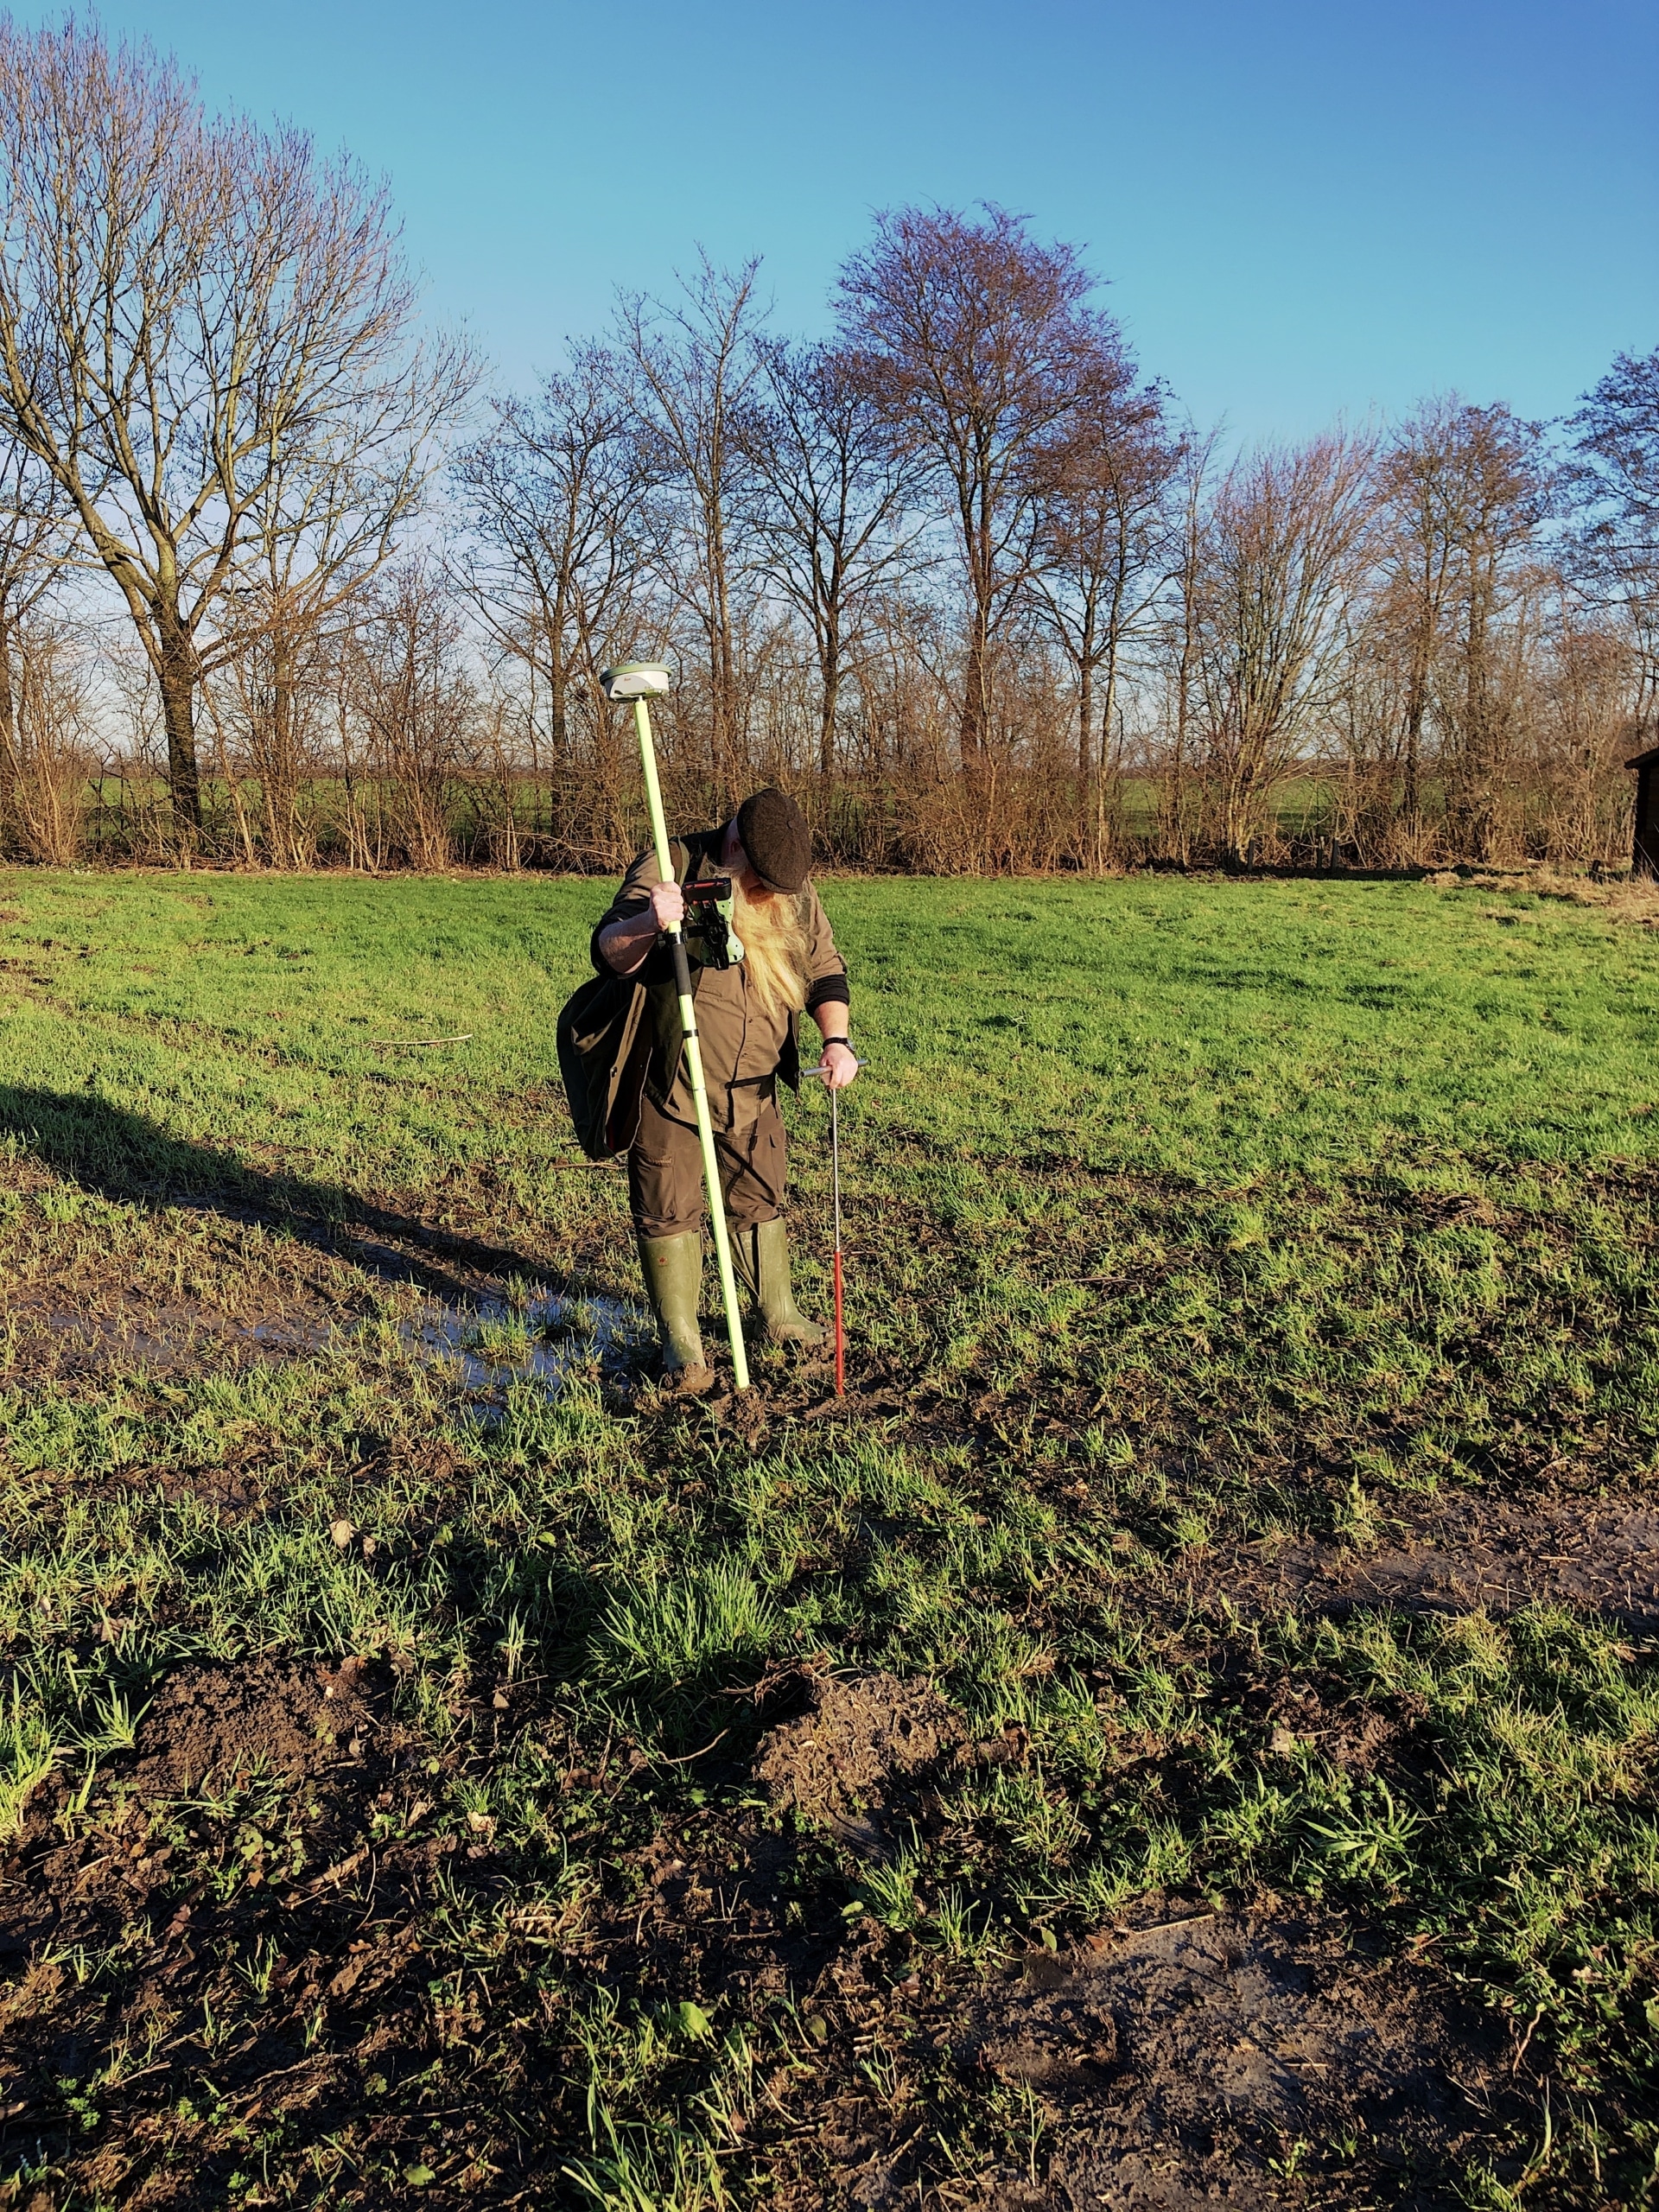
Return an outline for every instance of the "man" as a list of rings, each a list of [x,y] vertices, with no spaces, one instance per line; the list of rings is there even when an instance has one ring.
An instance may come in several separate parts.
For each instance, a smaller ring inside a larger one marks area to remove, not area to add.
[[[734,929],[743,956],[725,969],[700,959],[701,941],[692,930],[686,935],[705,1079],[736,1270],[758,1312],[766,1340],[812,1349],[825,1343],[827,1332],[799,1314],[792,1299],[785,1220],[785,1143],[775,1096],[778,1078],[798,1087],[798,1014],[810,1014],[823,1038],[823,1081],[838,1090],[851,1083],[858,1067],[848,1038],[849,997],[846,972],[818,896],[810,880],[810,831],[797,804],[772,787],[750,796],[725,826],[677,842],[671,851],[676,880],[663,881],[652,851],[636,859],[592,938],[594,964],[647,985],[649,1053],[639,1131],[628,1154],[630,1203],[647,1289],[659,1325],[664,1383],[674,1391],[699,1395],[714,1387],[698,1328],[704,1188],[694,1103],[685,1065],[672,962],[663,933],[687,916],[681,884],[718,874],[733,879]]]

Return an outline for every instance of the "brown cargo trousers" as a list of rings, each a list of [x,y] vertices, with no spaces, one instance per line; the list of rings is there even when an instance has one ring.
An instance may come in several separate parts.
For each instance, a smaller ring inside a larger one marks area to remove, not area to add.
[[[647,1096],[643,1098],[639,1129],[627,1155],[630,1201],[634,1226],[642,1236],[653,1240],[678,1236],[700,1228],[705,1211],[702,1156],[696,1128],[666,1114]],[[721,1128],[717,1111],[715,1139],[727,1217],[737,1227],[751,1227],[777,1218],[782,1208],[786,1180],[785,1137],[774,1093],[769,1089],[760,1099],[756,1114],[734,1128]],[[724,1103],[718,1092],[710,1092],[711,1109]]]

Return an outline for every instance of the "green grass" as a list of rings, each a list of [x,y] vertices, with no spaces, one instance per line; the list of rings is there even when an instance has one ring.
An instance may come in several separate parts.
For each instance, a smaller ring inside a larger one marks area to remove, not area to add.
[[[1659,947],[1644,930],[1532,895],[1388,882],[830,883],[825,896],[855,978],[855,1035],[873,1065],[844,1116],[855,1410],[823,1422],[768,1357],[763,1431],[619,1404],[583,1339],[561,1394],[519,1385],[487,1403],[408,1334],[421,1294],[365,1270],[341,1230],[442,1232],[495,1255],[498,1271],[600,1298],[633,1297],[620,1178],[579,1166],[556,1083],[552,1028],[604,894],[594,883],[16,874],[0,893],[0,1259],[14,1294],[0,1352],[0,1818],[27,1807],[24,1863],[168,1850],[168,1885],[0,1994],[0,2101],[37,2116],[4,2140],[0,2203],[162,2203],[162,2144],[212,2202],[588,2202],[629,2207],[823,2201],[803,2110],[837,2067],[926,2120],[922,2196],[1032,2157],[1032,2110],[850,2012],[824,2023],[632,1946],[655,1854],[715,1860],[767,1825],[746,1768],[764,1713],[744,1694],[806,1659],[937,1678],[979,1741],[1017,1732],[1020,1760],[967,1767],[891,1866],[805,1834],[796,1865],[799,1926],[842,1928],[870,1974],[951,2005],[1027,1946],[1074,1942],[1150,1892],[1240,1902],[1268,1890],[1315,1897],[1438,1960],[1528,2040],[1529,2120],[1501,2126],[1459,2186],[1472,2204],[1653,2202],[1659,1980],[1659,1686],[1650,1648],[1559,1608],[1448,1620],[1230,1608],[1232,1547],[1366,1543],[1414,1509],[1562,1496],[1651,1498],[1659,1437],[1654,1268]],[[127,1780],[145,1706],[180,1668],[365,1659],[396,1715],[379,1794],[345,1816],[257,1775],[209,1799],[137,1807]],[[140,1347],[54,1370],[41,1343],[121,1302],[195,1330],[187,1358]],[[1263,1719],[1287,1692],[1399,1727],[1399,1755],[1361,1770]],[[804,1300],[824,1296],[824,1112],[816,1097],[791,1110]],[[353,1940],[392,1953],[418,1941],[377,2001],[400,2026],[390,2056],[334,1974]],[[361,1843],[383,1871],[326,1925],[283,1904]],[[310,2103],[245,2085],[315,2054],[334,2071]],[[250,1363],[225,1346],[289,1314],[312,1327],[296,1349]],[[166,1922],[194,1897],[194,1963],[168,1981]]]

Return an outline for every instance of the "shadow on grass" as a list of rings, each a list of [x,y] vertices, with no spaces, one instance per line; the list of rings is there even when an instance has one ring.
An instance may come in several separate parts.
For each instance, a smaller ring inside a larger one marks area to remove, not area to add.
[[[438,1229],[375,1204],[337,1185],[259,1173],[227,1151],[177,1138],[150,1120],[98,1096],[0,1084],[0,1136],[11,1135],[46,1166],[107,1198],[153,1209],[176,1207],[275,1229],[313,1248],[351,1261],[382,1280],[414,1284],[453,1303],[470,1303],[480,1294],[480,1275],[495,1280],[515,1274],[561,1292],[569,1287],[539,1263],[518,1251]]]

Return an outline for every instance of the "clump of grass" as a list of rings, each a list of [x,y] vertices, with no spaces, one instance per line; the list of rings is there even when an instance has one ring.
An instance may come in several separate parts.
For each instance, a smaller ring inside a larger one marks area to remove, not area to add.
[[[614,1592],[607,1601],[595,1627],[590,1663],[596,1680],[674,1688],[763,1659],[779,1635],[779,1611],[746,1571],[732,1561],[718,1560],[692,1574]]]

